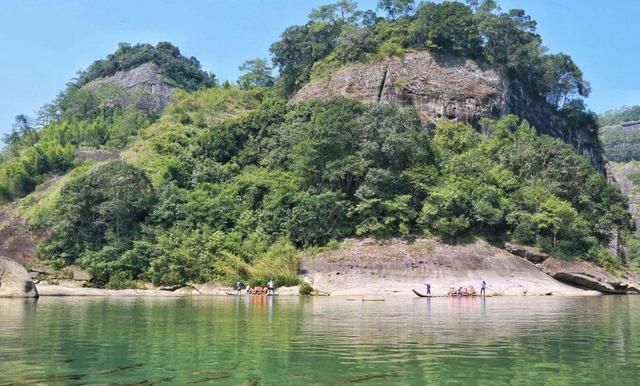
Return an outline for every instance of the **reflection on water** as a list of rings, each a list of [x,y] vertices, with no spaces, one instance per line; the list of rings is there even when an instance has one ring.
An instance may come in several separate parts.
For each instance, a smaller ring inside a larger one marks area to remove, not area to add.
[[[388,299],[384,302],[350,301],[344,298],[270,298],[200,297],[175,299],[45,298],[38,300],[0,300],[0,385],[45,384],[54,385],[119,384],[314,385],[502,385],[507,384],[520,385],[636,385],[640,366],[640,297],[611,296],[571,298],[552,297],[522,298]]]

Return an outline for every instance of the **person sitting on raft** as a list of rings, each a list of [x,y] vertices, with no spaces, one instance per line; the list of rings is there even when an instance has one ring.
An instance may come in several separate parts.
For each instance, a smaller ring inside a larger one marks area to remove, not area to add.
[[[468,289],[468,292],[470,296],[476,296],[477,294],[477,293],[474,287],[472,286],[471,285]]]
[[[456,296],[456,291],[454,287],[450,287],[450,288],[447,295],[451,297],[454,296]]]
[[[469,296],[469,292],[467,288],[466,287],[462,289],[462,296]]]

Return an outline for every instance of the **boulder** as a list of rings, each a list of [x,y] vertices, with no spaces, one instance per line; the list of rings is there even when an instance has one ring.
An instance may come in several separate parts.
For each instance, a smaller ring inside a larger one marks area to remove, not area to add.
[[[38,297],[38,292],[34,283],[31,279],[28,272],[23,266],[16,262],[7,258],[0,256],[0,297]]]
[[[549,255],[536,248],[528,246],[512,243],[505,243],[505,249],[512,254],[526,259],[534,264],[538,264],[543,262],[549,258]]]
[[[622,278],[615,276],[603,269],[587,262],[583,261],[564,261],[553,258],[548,258],[541,266],[541,270],[557,280],[573,285],[606,293],[618,294],[631,293],[640,293],[640,284],[630,279],[628,275]]]

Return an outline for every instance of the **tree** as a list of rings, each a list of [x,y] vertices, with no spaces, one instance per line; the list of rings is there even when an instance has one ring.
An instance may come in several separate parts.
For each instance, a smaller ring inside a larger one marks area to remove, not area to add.
[[[246,89],[256,87],[269,87],[273,85],[274,79],[271,73],[272,69],[269,65],[266,60],[259,58],[244,61],[244,63],[238,69],[244,73],[238,78],[238,85],[242,88]]]
[[[475,14],[479,31],[482,38],[484,55],[490,63],[511,70],[526,79],[539,77],[537,69],[538,59],[544,51],[541,38],[536,32],[536,22],[521,9],[514,9],[506,13],[494,14],[495,2],[484,2]]]
[[[140,231],[140,225],[150,211],[154,196],[153,189],[149,180],[142,170],[121,161],[113,161],[98,166],[64,185],[55,207],[55,213],[52,217],[51,237],[39,246],[39,252],[42,257],[52,259],[62,259],[70,264],[80,258],[82,265],[88,268],[103,282],[107,282],[113,268],[110,263],[114,261],[131,246],[132,241]],[[100,253],[104,246],[109,248],[109,253]]]
[[[32,119],[24,114],[20,114],[15,117],[11,132],[3,137],[3,142],[9,146],[15,152],[20,148],[33,145],[33,144],[37,143],[39,135],[37,130],[33,126]]]
[[[578,217],[577,211],[568,203],[551,196],[541,204],[540,209],[532,218],[539,231],[552,233],[553,237],[552,246],[556,247],[558,236],[562,231],[566,232],[570,234]]]
[[[395,20],[401,16],[407,16],[414,8],[414,0],[378,0],[377,8],[384,11],[387,15],[390,20]]]
[[[319,23],[330,24],[337,26],[343,24],[354,24],[360,16],[361,12],[357,10],[357,3],[352,0],[340,0],[339,2],[323,5],[322,5],[316,9],[313,9],[309,16],[309,20],[313,23]]]
[[[560,53],[561,54],[547,55],[543,56],[544,66],[543,84],[541,88],[541,93],[546,96],[547,101],[557,109],[561,109],[577,96],[588,97],[591,91],[589,83],[583,79],[582,71],[579,68],[568,55]]]
[[[469,8],[460,2],[445,2],[439,4],[428,2],[421,4],[416,13],[414,25],[416,30],[415,42],[419,47],[423,47],[433,51],[440,52],[454,53],[472,57],[476,56],[480,53],[481,45],[481,37],[475,22],[473,14]]]
[[[340,32],[340,28],[332,24],[306,24],[308,25],[288,27],[281,36],[280,40],[272,44],[270,48],[274,64],[279,68],[280,78],[280,85],[285,96],[290,96],[309,80],[312,68],[315,63],[330,54],[334,49],[336,40]]]
[[[372,32],[367,28],[363,28],[348,26],[343,29],[336,42],[335,53],[336,57],[342,62],[344,63],[356,61],[362,59],[365,53],[373,51],[375,47],[375,41]]]

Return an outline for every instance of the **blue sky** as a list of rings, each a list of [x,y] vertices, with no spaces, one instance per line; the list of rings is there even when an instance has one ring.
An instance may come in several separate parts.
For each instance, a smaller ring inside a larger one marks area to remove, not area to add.
[[[288,25],[304,23],[311,9],[330,0],[192,0],[188,1],[174,0],[0,0],[0,41],[3,53],[0,57],[0,134],[10,130],[13,117],[21,112],[31,115],[42,105],[52,100],[77,71],[114,51],[118,42],[147,42],[170,41],[177,45],[185,55],[198,57],[205,70],[214,72],[219,79],[235,80],[238,75],[238,67],[244,60],[257,57],[268,57],[268,47]],[[593,89],[588,105],[597,112],[625,105],[640,104],[640,29],[636,26],[640,15],[640,1],[632,0],[498,0],[503,9],[523,8],[538,21],[538,28],[550,50],[570,54],[583,70]],[[359,0],[361,9],[374,8],[378,0]]]

